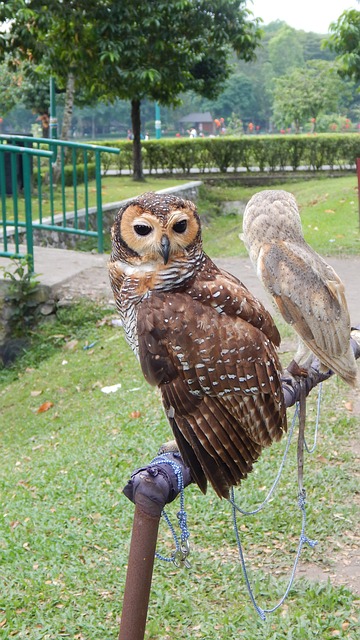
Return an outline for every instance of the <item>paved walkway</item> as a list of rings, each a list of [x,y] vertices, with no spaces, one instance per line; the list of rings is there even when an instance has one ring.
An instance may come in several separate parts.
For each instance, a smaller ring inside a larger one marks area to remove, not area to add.
[[[35,270],[41,282],[51,287],[59,298],[71,300],[80,297],[85,297],[113,302],[113,298],[108,278],[106,265],[108,260],[108,255],[103,255],[51,248],[35,247]],[[360,324],[360,256],[353,256],[344,258],[332,257],[328,260],[345,284],[348,303],[353,324]],[[220,267],[234,274],[271,310],[272,304],[263,289],[248,258],[228,258],[214,260]],[[0,258],[0,266],[10,263],[6,258]]]

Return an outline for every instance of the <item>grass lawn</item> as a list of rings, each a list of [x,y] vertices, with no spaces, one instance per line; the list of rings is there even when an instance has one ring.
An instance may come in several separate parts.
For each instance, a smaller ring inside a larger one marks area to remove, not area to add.
[[[0,370],[0,404],[1,408],[0,475],[0,638],[111,640],[117,638],[133,513],[134,509],[121,493],[132,470],[149,462],[161,444],[170,438],[170,430],[162,411],[157,391],[147,385],[119,327],[113,327],[109,310],[83,304],[59,310],[55,323],[46,322],[35,332],[33,349],[11,369]],[[306,581],[297,576],[285,605],[262,623],[249,601],[236,552],[229,505],[217,498],[211,489],[205,497],[195,486],[186,490],[186,506],[192,553],[190,571],[156,561],[146,636],[147,640],[239,640],[304,640],[359,637],[359,597],[346,588]],[[359,519],[355,495],[359,488],[352,444],[359,421],[348,409],[349,390],[336,378],[324,384],[325,389],[318,446],[313,456],[305,456],[305,482],[308,498],[307,536],[319,540],[316,549],[304,548],[303,562],[314,562],[331,574],[338,553],[350,554]],[[281,484],[273,501],[261,514],[240,520],[239,525],[256,595],[262,607],[272,607],[284,591],[294,558],[301,526],[297,505],[296,448],[295,438]],[[273,481],[286,441],[268,449],[237,493],[238,501],[246,508],[262,500]],[[161,526],[158,550],[169,554],[174,546],[165,524]],[[308,408],[308,441],[312,440],[315,418],[315,393]],[[101,388],[121,382],[121,390],[106,395]],[[167,511],[175,524],[178,500]],[[45,402],[51,403],[47,411],[38,412]]]
[[[111,323],[113,311],[85,303],[59,309],[56,320],[45,322],[33,333],[31,349],[10,369],[0,369],[0,638],[111,640],[117,638],[134,508],[121,493],[132,471],[150,461],[160,445],[171,437],[157,391],[147,385],[120,329]],[[206,497],[194,485],[185,490],[191,549],[191,570],[179,569],[156,560],[146,636],[147,640],[305,640],[359,637],[359,596],[345,587],[305,580],[298,575],[285,605],[262,623],[251,605],[242,577],[228,503],[219,500],[210,488]],[[336,562],[345,565],[356,551],[356,533],[359,521],[358,478],[355,443],[360,420],[351,410],[351,391],[335,377],[325,384],[318,445],[314,455],[305,457],[305,483],[308,498],[306,535],[319,541],[315,549],[303,548],[302,562],[336,575]],[[297,504],[296,442],[295,436],[279,489],[267,509],[255,516],[238,520],[256,598],[263,609],[274,606],[286,588],[298,542],[302,522]],[[356,176],[275,186],[293,192],[299,203],[306,240],[323,255],[359,253],[359,239]],[[215,258],[246,254],[238,235],[241,231],[241,215],[222,215],[223,201],[247,201],[259,188],[249,189],[229,184],[203,187],[198,205],[203,221],[205,250]],[[263,500],[275,477],[286,441],[267,449],[251,475],[236,492],[239,503],[247,509]],[[169,186],[173,181],[159,178],[139,184],[127,178],[104,178],[104,203]],[[174,546],[166,525],[161,525],[158,550],[169,555]],[[309,400],[307,432],[309,444],[314,430],[316,395],[313,391]],[[101,388],[121,382],[118,392],[106,395]],[[167,510],[174,524],[179,504],[177,500]],[[291,338],[291,328],[279,323],[282,336]],[[291,358],[290,353],[282,355],[285,365]]]
[[[358,254],[360,250],[359,218],[357,184],[357,179],[355,175],[339,178],[319,178],[307,181],[275,185],[269,188],[287,190],[295,196],[299,206],[305,239],[317,251],[323,255],[344,255]],[[266,188],[262,187],[247,188],[231,183],[221,183],[213,186],[207,185],[203,190],[198,207],[204,218],[204,244],[207,252],[214,257],[247,256],[246,249],[238,237],[242,230],[242,216],[234,214],[220,215],[223,210],[222,202],[239,201],[245,204],[253,194]]]
[[[115,202],[138,195],[146,191],[154,191],[164,189],[172,186],[175,184],[183,184],[190,181],[187,179],[178,179],[175,177],[164,177],[146,176],[145,180],[140,182],[133,180],[131,176],[104,176],[102,179],[102,200],[103,204]],[[43,218],[50,215],[50,209],[49,192],[48,188],[44,185],[43,190],[42,210]],[[72,187],[66,187],[65,192],[66,211],[72,211],[74,207],[74,192]],[[61,189],[58,185],[54,192],[54,210],[55,214],[62,213]],[[96,185],[95,181],[89,181],[88,190],[89,207],[96,206]],[[83,184],[77,186],[77,204],[79,209],[85,207],[85,188]],[[24,221],[25,217],[24,198],[19,196],[19,219]],[[32,207],[33,219],[39,218],[37,198],[32,198]],[[7,218],[12,217],[12,197],[7,197]]]
[[[326,179],[317,179],[295,183],[285,183],[270,187],[290,191],[296,197],[300,210],[305,239],[317,251],[323,255],[351,255],[360,253],[360,242],[357,185],[355,176]],[[205,251],[214,258],[219,257],[223,258],[241,256],[246,256],[247,252],[243,243],[239,238],[242,231],[242,215],[231,211],[225,214],[223,202],[241,202],[243,208],[253,194],[266,187],[249,188],[230,182],[222,182],[214,184],[206,184],[201,187],[197,204],[201,216]],[[137,188],[131,192],[131,180],[128,186],[127,197],[134,196],[148,190],[156,190],[170,186],[175,182],[155,179],[147,184],[132,182]],[[79,249],[86,251],[96,249],[96,242],[93,238],[78,242]],[[111,252],[110,235],[107,231],[104,235],[104,251]],[[105,179],[110,182],[109,193],[114,193],[111,181],[119,178],[110,177]]]

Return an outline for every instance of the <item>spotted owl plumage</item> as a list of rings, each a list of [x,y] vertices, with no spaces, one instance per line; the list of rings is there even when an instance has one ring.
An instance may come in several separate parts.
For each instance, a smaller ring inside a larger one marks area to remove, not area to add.
[[[286,413],[280,379],[280,366],[274,345],[279,345],[280,337],[269,313],[235,277],[219,269],[202,250],[200,223],[194,203],[174,196],[147,193],[126,204],[118,212],[112,230],[112,252],[109,264],[110,280],[127,339],[138,358],[146,380],[160,389],[164,408],[183,459],[190,468],[192,477],[205,493],[208,480],[220,497],[228,497],[230,487],[236,485],[249,473],[264,447],[279,439],[286,428]]]
[[[300,216],[295,198],[292,194],[281,190],[265,190],[254,195],[246,206],[243,222],[243,239],[260,280],[266,290],[270,293],[285,321],[293,326],[306,348],[301,344],[294,360],[301,366],[310,352],[318,358],[324,370],[330,369],[351,385],[358,384],[357,366],[350,344],[351,325],[343,283],[332,267],[323,260],[304,240]]]

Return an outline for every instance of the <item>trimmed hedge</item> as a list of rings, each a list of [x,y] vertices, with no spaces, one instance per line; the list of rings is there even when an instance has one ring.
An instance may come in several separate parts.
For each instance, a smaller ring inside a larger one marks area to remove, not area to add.
[[[64,168],[65,182],[65,186],[73,186],[73,169],[72,165],[66,165]],[[76,164],[76,173],[77,185],[84,184],[84,164]],[[87,163],[87,171],[88,179],[91,180],[95,179],[96,175],[96,167],[95,163]]]
[[[219,172],[225,172],[232,168],[236,171],[243,170],[280,171],[289,166],[294,172],[301,166],[305,166],[314,171],[320,170],[325,164],[332,168],[336,166],[343,168],[355,166],[356,158],[360,156],[360,134],[310,134],[308,135],[281,135],[201,138],[192,139],[188,138],[151,140],[142,142],[142,148],[144,168],[152,172],[161,170],[166,173],[177,171],[187,174],[192,168],[196,168],[202,173],[216,168]],[[116,168],[121,171],[125,169],[132,171],[132,141],[121,141],[102,142],[103,146],[117,147],[121,149],[119,156],[111,156],[105,153],[102,161],[103,169]]]

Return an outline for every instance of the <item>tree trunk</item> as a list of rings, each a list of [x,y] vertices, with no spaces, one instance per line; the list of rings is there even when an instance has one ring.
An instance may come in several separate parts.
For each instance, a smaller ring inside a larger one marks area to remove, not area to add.
[[[61,140],[68,140],[71,125],[75,91],[75,77],[74,72],[70,71],[67,79],[64,110],[61,133]],[[55,163],[53,165],[53,178],[55,185],[58,181],[61,173],[60,158],[60,154],[58,153]],[[71,153],[70,149],[66,146],[65,159],[66,164]]]
[[[64,110],[62,126],[61,135],[61,140],[69,140],[69,133],[71,126],[73,108],[75,91],[75,77],[74,72],[70,71],[67,79]]]
[[[47,113],[43,113],[40,115],[40,119],[42,130],[42,137],[45,138],[49,138],[49,114]]]
[[[141,126],[140,107],[141,103],[140,100],[131,100],[131,113],[133,136],[133,179],[139,181],[144,180],[142,164],[141,147],[141,140],[140,136],[141,132]]]

